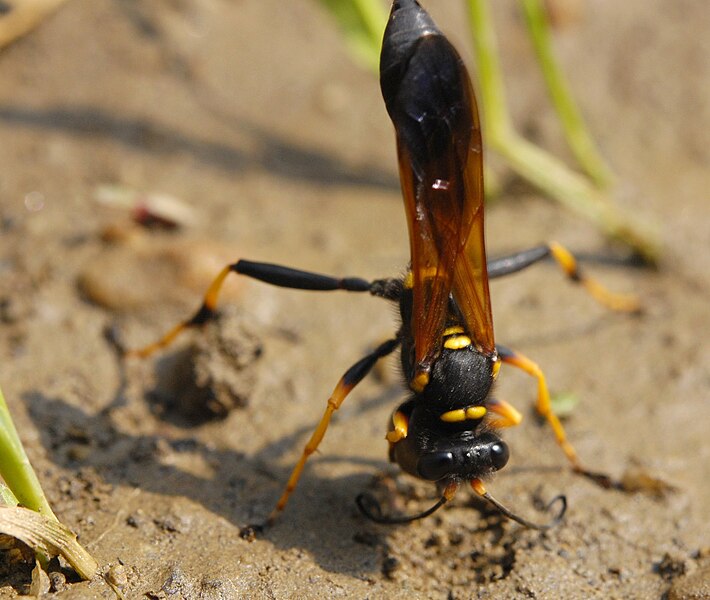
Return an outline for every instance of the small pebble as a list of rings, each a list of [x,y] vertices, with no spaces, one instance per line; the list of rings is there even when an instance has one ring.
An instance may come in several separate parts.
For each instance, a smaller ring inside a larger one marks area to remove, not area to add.
[[[385,576],[389,579],[393,578],[394,574],[401,566],[400,562],[397,558],[392,556],[388,556],[383,560],[382,567],[382,571]]]
[[[54,571],[48,574],[50,583],[50,591],[55,592],[60,592],[64,591],[67,587],[66,576],[62,572],[58,571]]]
[[[124,588],[128,582],[128,577],[126,569],[124,565],[119,564],[111,566],[106,574],[106,579],[111,585],[120,589]]]

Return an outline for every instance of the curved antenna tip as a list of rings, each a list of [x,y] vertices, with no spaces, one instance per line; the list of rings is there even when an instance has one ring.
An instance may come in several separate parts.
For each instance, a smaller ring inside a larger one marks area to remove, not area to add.
[[[404,524],[427,517],[435,512],[450,499],[443,495],[437,502],[428,509],[420,513],[413,515],[396,517],[383,515],[381,504],[371,495],[366,493],[362,493],[357,496],[355,501],[361,513],[367,518],[377,523],[389,525],[396,524]]]
[[[480,495],[498,509],[498,510],[508,518],[528,528],[543,531],[550,529],[558,525],[562,520],[566,512],[568,506],[566,496],[562,494],[556,496],[548,503],[543,512],[548,512],[556,503],[560,503],[560,508],[555,516],[547,523],[535,523],[517,515],[504,506],[487,492]]]

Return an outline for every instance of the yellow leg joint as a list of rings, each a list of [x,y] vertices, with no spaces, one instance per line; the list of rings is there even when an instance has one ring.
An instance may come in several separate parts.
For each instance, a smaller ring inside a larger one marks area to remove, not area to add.
[[[555,259],[567,275],[571,277],[576,277],[578,272],[575,258],[568,250],[558,243],[552,240],[549,244],[550,251]]]
[[[514,407],[507,402],[503,400],[496,399],[489,402],[488,408],[490,412],[494,413],[498,416],[490,421],[491,426],[497,428],[502,428],[516,426],[520,424],[523,418],[521,413]]]
[[[394,444],[407,437],[408,429],[408,419],[406,415],[400,411],[397,411],[392,415],[393,429],[387,433],[386,438],[390,443]]]
[[[587,276],[578,269],[576,260],[572,254],[565,248],[556,242],[550,242],[548,245],[553,258],[557,261],[567,276],[581,283],[590,295],[598,302],[611,310],[623,312],[638,312],[641,308],[641,304],[637,296],[630,294],[623,294],[612,292],[597,281]]]
[[[231,266],[226,266],[217,276],[208,289],[204,298],[204,306],[212,310],[216,308],[218,297],[225,279],[231,271]]]
[[[411,389],[417,393],[421,393],[429,382],[430,378],[429,372],[423,371],[417,374],[411,382],[410,385]]]
[[[125,353],[127,357],[132,357],[145,358],[157,351],[170,345],[180,333],[194,324],[193,317],[175,326],[156,342],[139,349],[129,350]],[[202,311],[214,312],[217,304],[218,296],[225,279],[229,274],[231,270],[231,266],[226,266],[220,272],[210,285],[203,299],[203,303],[195,316],[200,315]]]

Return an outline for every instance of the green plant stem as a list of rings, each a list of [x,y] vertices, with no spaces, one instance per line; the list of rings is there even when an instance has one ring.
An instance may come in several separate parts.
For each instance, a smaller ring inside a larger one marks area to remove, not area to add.
[[[333,15],[345,37],[353,58],[377,75],[379,67],[379,59],[382,37],[387,19],[387,13],[384,8],[381,0],[317,0],[319,4]]]
[[[21,443],[1,390],[0,391],[0,474],[12,493],[20,504],[49,518],[57,520],[47,501],[40,484]]]
[[[98,567],[97,563],[78,542],[75,535],[59,521],[52,511],[21,443],[2,392],[0,389],[0,474],[5,483],[0,482],[0,500],[5,504],[1,509],[3,519],[1,531],[22,540],[35,549],[37,559],[44,568],[48,564],[50,556],[61,554],[82,578],[88,579],[92,578]]]
[[[507,106],[497,49],[497,43],[487,0],[467,0],[470,24],[480,80],[480,88],[486,137],[489,147],[503,156],[510,164],[514,171],[551,197],[580,215],[590,220],[608,236],[625,243],[651,264],[655,264],[659,260],[660,248],[655,231],[622,212],[584,177],[572,171],[548,153],[529,142],[515,132]]]
[[[504,138],[513,133],[513,126],[507,106],[506,94],[502,78],[502,71],[498,57],[497,48],[497,42],[488,6],[486,0],[468,0],[469,21],[472,33],[472,38],[480,82],[480,92],[483,111],[483,117],[485,121],[489,144],[492,136]]]
[[[657,233],[652,227],[633,218],[610,202],[608,196],[590,184],[589,180],[568,169],[550,155],[514,132],[509,137],[496,140],[496,149],[509,163],[518,174],[571,210],[596,224],[609,237],[631,247],[650,264],[656,264],[660,257],[660,248],[657,239]]]
[[[614,178],[611,170],[598,151],[594,142],[586,127],[584,120],[574,100],[564,74],[554,56],[552,48],[550,29],[545,10],[540,0],[519,0],[524,14],[535,52],[545,80],[551,100],[560,120],[568,143],[579,164],[599,188],[609,188],[613,182]]]
[[[373,42],[379,58],[379,54],[384,30],[387,20],[387,13],[383,8],[381,0],[352,0],[353,3]]]
[[[17,506],[19,503],[15,496],[9,488],[4,482],[0,481],[0,506]]]

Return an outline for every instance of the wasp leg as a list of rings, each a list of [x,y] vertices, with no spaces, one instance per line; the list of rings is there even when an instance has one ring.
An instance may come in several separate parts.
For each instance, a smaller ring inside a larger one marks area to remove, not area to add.
[[[579,267],[572,253],[556,242],[548,242],[550,243],[511,255],[491,260],[487,264],[488,275],[490,279],[514,273],[524,269],[533,264],[551,256],[560,266],[569,279],[582,285],[594,299],[611,310],[626,312],[636,312],[640,310],[641,306],[637,297],[632,294],[622,294],[611,292],[596,280],[586,275]]]
[[[314,453],[322,440],[329,425],[332,415],[341,405],[347,396],[352,390],[371,370],[379,359],[386,356],[395,350],[400,343],[400,339],[396,338],[387,341],[382,344],[371,353],[360,360],[347,370],[336,386],[332,394],[328,400],[326,409],[319,423],[304,448],[302,455],[292,472],[284,490],[274,509],[267,520],[271,524],[286,505],[299,480],[308,457]]]
[[[510,364],[522,370],[538,380],[538,395],[536,407],[538,413],[544,417],[552,428],[558,443],[572,465],[575,472],[588,478],[603,487],[607,488],[617,485],[608,475],[586,469],[580,463],[576,451],[567,439],[566,434],[562,425],[552,408],[549,392],[544,374],[538,365],[526,357],[502,346],[496,345],[500,359],[505,363]]]
[[[397,409],[392,416],[392,428],[386,435],[386,439],[391,445],[396,443],[407,437],[408,431],[409,415]]]
[[[272,285],[293,289],[320,291],[342,290],[356,292],[371,292],[378,296],[372,288],[375,284],[359,278],[337,278],[273,264],[240,260],[225,267],[217,276],[208,288],[201,305],[192,317],[174,327],[159,340],[140,349],[127,351],[126,355],[144,358],[156,351],[169,345],[183,330],[202,325],[215,316],[218,297],[225,279],[232,272],[256,279]]]
[[[494,413],[498,416],[490,419],[489,424],[495,428],[505,428],[519,425],[522,421],[523,418],[520,412],[506,401],[498,399],[490,399],[487,403],[487,407],[489,411]]]
[[[539,366],[528,358],[505,347],[497,345],[496,348],[500,358],[503,362],[519,368],[528,374],[536,378],[538,383],[538,394],[536,408],[539,414],[544,417],[552,428],[558,443],[575,470],[579,472],[587,472],[579,463],[576,451],[567,439],[563,426],[553,411],[545,376]]]

